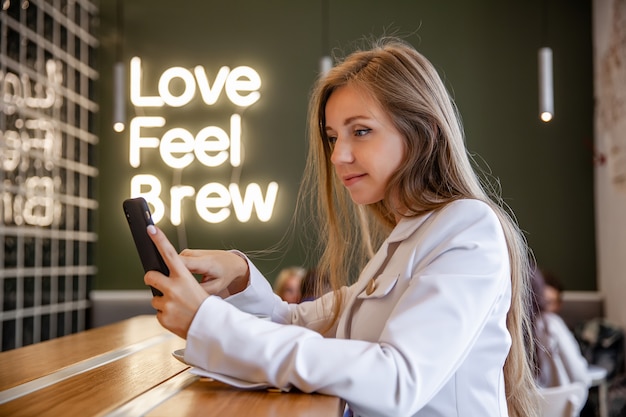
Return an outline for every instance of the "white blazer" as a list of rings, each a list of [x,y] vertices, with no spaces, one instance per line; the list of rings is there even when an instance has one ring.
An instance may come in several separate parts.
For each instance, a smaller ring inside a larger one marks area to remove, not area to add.
[[[225,300],[210,295],[202,304],[189,329],[185,354],[187,363],[207,370],[254,382],[267,382],[280,388],[296,387],[303,391],[334,395],[345,399],[356,416],[417,417],[508,416],[503,375],[503,367],[511,342],[506,326],[506,316],[510,305],[511,289],[509,259],[503,231],[496,215],[485,203],[474,200],[459,200],[431,214],[400,221],[353,285],[342,289],[346,301],[336,327],[325,337],[318,332],[329,321],[332,293],[317,300],[290,306],[272,292],[272,287],[250,262],[250,285],[246,290]],[[377,289],[368,296],[365,289],[372,277],[376,277]],[[247,313],[271,315],[273,322],[263,321]]]
[[[538,385],[544,388],[565,385],[575,382],[579,382],[588,387],[592,384],[588,369],[588,364],[580,349],[578,342],[561,317],[553,313],[543,311],[537,319],[536,338],[541,346],[538,352],[538,362],[539,368]]]

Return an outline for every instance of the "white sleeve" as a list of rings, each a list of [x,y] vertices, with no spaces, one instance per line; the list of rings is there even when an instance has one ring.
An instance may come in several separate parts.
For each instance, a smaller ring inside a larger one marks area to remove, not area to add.
[[[239,251],[233,250],[232,252],[241,256],[247,261],[250,274],[250,281],[248,287],[243,291],[224,299],[230,304],[245,312],[256,315],[268,315],[272,317],[272,321],[285,322],[284,318],[289,316],[289,306],[275,294],[269,282],[249,259],[246,255]]]
[[[591,382],[588,370],[588,365],[586,360],[582,354],[579,345],[574,336],[560,316],[552,313],[543,313],[548,321],[549,330],[558,347],[559,354],[568,374],[569,377],[572,382],[583,382],[588,388]]]
[[[299,304],[290,304],[284,301],[274,293],[270,284],[246,255],[233,249],[233,252],[243,257],[248,263],[250,274],[250,283],[246,289],[225,299],[225,301],[243,311],[255,315],[263,315],[270,316],[273,322],[285,324],[294,324],[316,330],[327,332],[324,334],[332,336],[335,328],[328,327],[332,314],[333,297],[331,293],[316,300]],[[346,298],[346,287],[343,291]]]

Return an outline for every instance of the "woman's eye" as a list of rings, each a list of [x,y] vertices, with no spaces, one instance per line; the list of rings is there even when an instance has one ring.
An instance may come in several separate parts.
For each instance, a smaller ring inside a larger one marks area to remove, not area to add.
[[[355,136],[363,136],[370,132],[372,130],[368,128],[364,128],[366,129],[356,129],[354,132]]]
[[[330,145],[334,145],[336,142],[338,137],[334,136],[327,135],[327,141]]]

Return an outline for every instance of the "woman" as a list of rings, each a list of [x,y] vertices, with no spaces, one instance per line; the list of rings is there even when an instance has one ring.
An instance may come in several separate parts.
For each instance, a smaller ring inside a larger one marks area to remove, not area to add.
[[[543,276],[545,283],[545,287],[543,293],[543,297],[545,301],[545,311],[556,314],[559,314],[562,308],[563,300],[564,287],[560,280],[553,274],[548,272],[543,274]]]
[[[439,76],[429,62],[409,45],[397,39],[383,39],[370,50],[355,52],[318,80],[310,101],[310,145],[305,190],[312,189],[319,205],[322,249],[320,276],[328,276],[335,290],[311,302],[293,305],[282,302],[252,263],[239,252],[184,250],[179,256],[160,230],[150,226],[149,231],[172,271],[169,279],[156,272],[148,272],[143,280],[165,294],[152,300],[161,324],[186,340],[185,361],[194,366],[250,381],[265,381],[279,388],[296,387],[302,391],[324,393],[344,398],[353,416],[534,416],[534,383],[523,342],[529,339],[526,301],[527,253],[522,234],[504,210],[487,197],[471,167],[456,110]],[[355,265],[362,269],[358,280],[350,285],[349,276]],[[273,322],[260,322],[253,314],[270,314]],[[202,284],[197,282],[191,273],[203,274]],[[369,258],[364,268],[358,261]]]
[[[283,300],[289,303],[299,303],[302,297],[301,287],[303,279],[306,275],[306,269],[297,266],[293,266],[282,269],[278,275],[274,283],[274,292]]]
[[[540,269],[534,268],[532,275],[532,287],[534,296],[532,303],[532,315],[533,329],[536,341],[536,359],[537,382],[540,387],[545,388],[567,385],[573,382],[580,382],[586,386],[590,386],[590,379],[587,362],[581,352],[578,342],[561,317],[547,309],[547,300],[545,296],[545,290],[546,284],[544,275]]]

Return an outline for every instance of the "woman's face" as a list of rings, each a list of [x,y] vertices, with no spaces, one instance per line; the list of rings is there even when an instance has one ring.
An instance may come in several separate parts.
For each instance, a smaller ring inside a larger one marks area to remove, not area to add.
[[[291,275],[286,279],[284,284],[279,295],[283,300],[289,303],[296,303],[300,302],[301,294],[301,278],[297,275]]]
[[[352,200],[358,204],[371,204],[382,200],[390,177],[395,173],[402,162],[405,150],[404,138],[395,127],[386,112],[369,96],[350,86],[343,86],[333,91],[325,106],[326,134],[331,144],[332,151],[331,160],[338,176],[350,193]]]
[[[561,306],[561,296],[558,290],[552,286],[546,285],[544,289],[545,310],[549,312],[555,313],[559,313]]]

